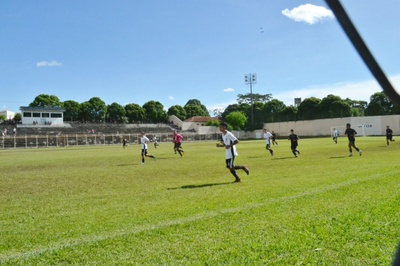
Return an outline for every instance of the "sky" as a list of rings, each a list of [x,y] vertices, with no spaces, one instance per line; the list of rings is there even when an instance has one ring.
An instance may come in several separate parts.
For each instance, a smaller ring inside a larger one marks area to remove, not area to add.
[[[142,105],[151,100],[160,102],[166,110],[173,105],[183,106],[191,99],[197,99],[210,110],[225,108],[237,102],[238,95],[250,93],[250,87],[245,84],[244,75],[257,74],[257,80],[251,89],[252,93],[269,94],[288,105],[294,105],[294,98],[325,97],[331,93],[345,99],[369,101],[371,95],[382,90],[355,50],[325,2],[321,0],[88,0],[1,0],[0,5],[0,110],[19,112],[20,106],[27,106],[40,94],[56,95],[61,101],[71,100],[81,103],[97,96],[108,105],[115,102],[123,106],[130,103]],[[341,0],[342,4],[369,48],[395,88],[400,88],[400,15],[400,1],[396,0]]]

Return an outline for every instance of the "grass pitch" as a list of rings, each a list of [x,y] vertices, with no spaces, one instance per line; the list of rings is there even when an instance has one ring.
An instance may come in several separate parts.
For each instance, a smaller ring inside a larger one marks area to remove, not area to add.
[[[174,155],[172,143],[161,143],[157,150],[149,144],[149,153],[158,157],[156,161],[146,157],[146,163],[141,166],[140,145],[131,145],[124,149],[120,146],[75,147],[54,149],[12,150],[0,150],[0,265],[47,265],[51,264],[100,265],[390,265],[397,245],[400,240],[400,174],[399,161],[400,143],[393,143],[387,148],[384,137],[358,137],[356,143],[363,151],[362,157],[353,150],[353,157],[348,157],[347,140],[341,137],[336,145],[330,138],[299,140],[300,157],[294,159],[288,140],[279,140],[273,157],[266,151],[264,141],[241,141],[237,147],[239,154],[234,163],[249,166],[250,176],[239,170],[242,182],[233,184],[234,179],[225,167],[224,149],[215,147],[214,142],[184,143],[185,156]]]

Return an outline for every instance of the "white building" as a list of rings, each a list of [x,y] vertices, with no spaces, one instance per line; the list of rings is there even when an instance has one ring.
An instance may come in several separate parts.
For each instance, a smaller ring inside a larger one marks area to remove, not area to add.
[[[0,114],[0,115],[4,115],[6,118],[6,120],[10,120],[14,119],[15,113],[16,112],[7,111],[9,110],[3,110],[5,111],[1,111]]]
[[[65,108],[55,107],[21,107],[20,108],[22,116],[22,124],[25,125],[63,125],[63,112],[65,112]]]

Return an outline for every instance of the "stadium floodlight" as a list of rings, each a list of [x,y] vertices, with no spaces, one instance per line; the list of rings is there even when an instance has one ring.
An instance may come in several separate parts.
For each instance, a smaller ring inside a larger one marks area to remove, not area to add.
[[[257,83],[257,74],[255,73],[250,73],[252,74],[247,74],[244,76],[245,82],[245,84],[250,86],[250,90],[251,108],[251,121],[252,129],[254,129],[254,113],[253,100],[252,85]]]

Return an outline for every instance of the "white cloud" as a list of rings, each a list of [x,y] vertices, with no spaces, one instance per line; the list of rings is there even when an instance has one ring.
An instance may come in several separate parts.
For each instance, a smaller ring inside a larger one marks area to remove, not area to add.
[[[54,67],[63,66],[63,64],[58,62],[54,60],[52,61],[41,61],[36,63],[36,66],[39,67]]]
[[[169,96],[168,98],[169,100],[173,100],[176,99],[172,96]]]
[[[235,90],[232,88],[227,88],[222,91],[226,92],[230,93],[228,92],[232,92]]]
[[[306,5],[301,5],[290,10],[286,9],[282,11],[282,14],[295,21],[299,22],[303,22],[307,23],[311,25],[321,21],[334,18],[334,15],[332,11],[322,6],[318,6],[310,4],[304,4]]]
[[[341,97],[343,99],[348,98],[354,100],[361,100],[369,102],[371,95],[377,92],[382,92],[382,89],[378,83],[373,79],[369,80],[360,82],[348,82],[329,85],[314,86],[306,88],[298,89],[284,92],[272,95],[274,99],[277,99],[283,102],[287,105],[294,105],[294,98],[300,98],[303,100],[310,97],[315,97],[321,99],[325,97],[330,94]],[[389,78],[393,86],[398,89],[400,88],[400,74],[390,77],[389,77]]]

